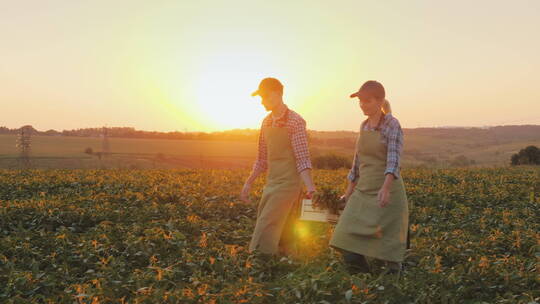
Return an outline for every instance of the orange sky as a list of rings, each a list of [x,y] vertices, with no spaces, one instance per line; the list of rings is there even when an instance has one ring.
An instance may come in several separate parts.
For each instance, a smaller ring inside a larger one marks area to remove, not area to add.
[[[250,96],[261,78],[271,76],[279,78],[285,84],[285,102],[304,117],[310,130],[356,130],[363,117],[356,104],[347,96],[369,78],[384,83],[395,114],[404,127],[453,126],[477,126],[507,124],[540,124],[540,38],[540,1],[203,1],[4,1],[0,2],[0,103],[2,107],[0,126],[15,128],[29,123],[40,130],[107,126],[129,126],[145,130],[172,131],[210,131],[235,128],[257,128],[265,113],[258,99]]]

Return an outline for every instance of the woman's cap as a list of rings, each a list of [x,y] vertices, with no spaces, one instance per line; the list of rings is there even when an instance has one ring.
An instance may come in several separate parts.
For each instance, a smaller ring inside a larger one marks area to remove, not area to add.
[[[269,77],[270,78],[264,78],[260,83],[257,90],[250,95],[254,96],[261,95],[261,92],[268,92],[277,91],[281,93],[283,93],[283,86],[279,80],[278,79]]]
[[[365,98],[374,97],[378,99],[383,98],[385,98],[385,90],[382,84],[374,80],[371,80],[367,81],[362,85],[358,91],[350,95],[351,98],[357,97],[361,98]]]

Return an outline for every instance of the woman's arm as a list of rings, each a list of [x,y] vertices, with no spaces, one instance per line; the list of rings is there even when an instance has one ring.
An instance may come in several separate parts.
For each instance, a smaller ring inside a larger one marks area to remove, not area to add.
[[[348,181],[348,185],[344,195],[341,196],[341,199],[345,201],[346,204],[346,202],[352,194],[356,185],[357,185],[359,176],[359,172],[360,160],[358,156],[358,152],[355,148],[354,156],[351,168],[347,176]],[[357,143],[359,139],[360,138],[357,138]]]
[[[343,197],[346,200],[348,200],[350,196],[351,196],[354,191],[354,189],[356,186],[358,182],[356,181],[353,182],[349,181],[347,188]]]
[[[388,131],[386,132],[387,154],[387,165],[384,175],[391,173],[397,179],[400,175],[400,162],[403,145],[403,132],[400,125],[398,120],[394,118],[390,123]]]
[[[390,197],[390,190],[393,182],[395,178],[393,174],[389,173],[385,175],[385,180],[381,188],[378,193],[378,199],[379,205],[382,209],[388,205]]]
[[[390,198],[390,191],[393,181],[400,177],[400,161],[403,144],[403,133],[398,120],[394,118],[391,122],[386,136],[387,138],[387,164],[385,172],[385,180],[381,188],[378,193],[379,206],[382,208],[388,205]]]
[[[355,153],[352,165],[347,177],[348,181],[347,189],[345,190],[345,194],[341,196],[341,199],[346,203],[354,191],[354,189],[358,182],[359,176],[359,169],[360,161],[357,154],[356,150]]]

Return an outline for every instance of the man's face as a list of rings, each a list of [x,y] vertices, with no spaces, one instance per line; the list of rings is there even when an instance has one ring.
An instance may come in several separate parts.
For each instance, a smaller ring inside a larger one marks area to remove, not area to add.
[[[274,91],[270,91],[268,92],[262,92],[260,93],[262,106],[263,105],[265,107],[266,111],[270,111],[274,110],[274,109],[278,103],[278,93]]]

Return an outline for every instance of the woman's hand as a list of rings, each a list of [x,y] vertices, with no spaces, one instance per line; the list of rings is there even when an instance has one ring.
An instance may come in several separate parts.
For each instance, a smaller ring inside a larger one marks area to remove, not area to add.
[[[390,193],[389,189],[383,186],[379,191],[377,197],[379,205],[379,207],[383,208],[387,206],[389,202],[390,198]]]
[[[244,184],[244,185],[240,195],[240,199],[245,202],[248,203],[249,203],[249,194],[251,190],[251,184],[249,183],[248,183]]]
[[[341,210],[345,209],[345,207],[347,203],[348,199],[349,201],[350,194],[345,194],[341,196],[340,199],[339,209]]]

